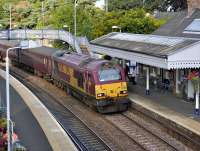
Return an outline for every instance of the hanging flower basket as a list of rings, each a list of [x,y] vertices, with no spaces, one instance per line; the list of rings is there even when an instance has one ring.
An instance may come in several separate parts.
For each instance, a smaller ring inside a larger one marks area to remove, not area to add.
[[[198,86],[199,84],[200,86],[200,72],[196,71],[192,71],[191,74],[190,72],[187,78],[189,81],[190,79],[194,87],[195,91],[197,90]]]

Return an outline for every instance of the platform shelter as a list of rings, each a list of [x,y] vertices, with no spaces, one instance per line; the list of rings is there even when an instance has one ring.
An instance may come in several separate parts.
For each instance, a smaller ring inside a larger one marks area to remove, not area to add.
[[[93,52],[97,53],[104,54],[117,58],[128,61],[136,61],[137,82],[146,86],[146,93],[148,96],[153,88],[165,88],[180,97],[188,99],[192,99],[196,100],[196,109],[199,109],[199,87],[195,91],[191,81],[187,78],[191,71],[195,70],[199,70],[200,66],[200,39],[196,38],[172,37],[168,36],[150,35],[135,34],[125,33],[112,33],[91,41],[91,45]]]

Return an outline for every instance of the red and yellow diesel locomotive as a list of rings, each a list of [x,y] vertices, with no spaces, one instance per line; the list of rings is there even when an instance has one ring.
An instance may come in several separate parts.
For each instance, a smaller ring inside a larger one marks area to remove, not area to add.
[[[128,109],[129,104],[129,100],[127,98],[127,86],[123,69],[118,65],[114,64],[109,61],[101,59],[96,59],[84,54],[71,53],[60,51],[57,49],[45,47],[38,47],[40,48],[20,49],[12,52],[11,56],[11,60],[16,63],[25,66],[31,70],[38,75],[41,75],[47,77],[57,85],[58,85],[64,89],[70,94],[82,100],[87,104],[91,106],[96,108],[98,112],[103,113],[107,113],[124,111]]]
[[[89,56],[81,54],[73,54],[63,53],[62,55],[55,53],[53,58],[54,62],[54,70],[55,74],[52,76],[57,79],[67,83],[67,89],[69,88],[68,92],[70,93],[71,90],[75,91],[77,96],[88,102],[85,103],[91,104],[96,107],[99,112],[104,113],[123,111],[127,109],[129,103],[127,98],[127,86],[124,73],[121,67],[110,62],[106,60],[92,58]]]

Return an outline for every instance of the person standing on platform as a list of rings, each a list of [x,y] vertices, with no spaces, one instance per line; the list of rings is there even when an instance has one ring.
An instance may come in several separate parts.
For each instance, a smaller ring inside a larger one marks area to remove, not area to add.
[[[125,66],[125,67],[124,71],[127,82],[129,79],[129,69],[128,62]]]
[[[130,83],[131,81],[134,86],[136,84],[135,80],[136,76],[136,62],[134,61],[130,61],[129,70],[129,74],[128,72]]]

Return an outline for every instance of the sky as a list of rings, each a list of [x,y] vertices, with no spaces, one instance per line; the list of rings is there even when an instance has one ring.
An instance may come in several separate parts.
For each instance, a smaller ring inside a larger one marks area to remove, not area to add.
[[[104,0],[99,0],[96,2],[96,6],[102,8],[103,8],[104,2]]]

